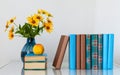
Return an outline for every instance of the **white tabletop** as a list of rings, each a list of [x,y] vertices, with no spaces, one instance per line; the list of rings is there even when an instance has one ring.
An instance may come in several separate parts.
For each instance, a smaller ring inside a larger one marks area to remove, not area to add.
[[[119,65],[115,65],[113,70],[103,70],[105,71],[101,70],[93,70],[95,71],[87,70],[70,70],[69,71],[68,66],[66,62],[65,65],[64,63],[61,70],[54,70],[51,65],[52,64],[48,64],[48,66],[47,70],[43,70],[45,71],[45,73],[41,75],[120,75],[120,66]],[[0,75],[24,75],[23,72],[24,72],[23,67],[23,63],[21,62],[9,62],[11,63],[4,65],[6,66],[1,67],[0,71]]]

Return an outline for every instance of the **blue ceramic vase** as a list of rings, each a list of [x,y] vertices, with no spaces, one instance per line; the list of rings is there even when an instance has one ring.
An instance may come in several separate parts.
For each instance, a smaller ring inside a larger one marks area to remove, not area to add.
[[[22,62],[24,62],[24,58],[26,54],[33,53],[33,47],[36,43],[34,38],[27,38],[26,44],[23,46],[21,53],[21,58]]]

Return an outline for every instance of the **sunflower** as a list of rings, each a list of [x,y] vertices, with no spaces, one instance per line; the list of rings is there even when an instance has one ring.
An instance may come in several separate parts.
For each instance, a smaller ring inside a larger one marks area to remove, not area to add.
[[[47,19],[47,21],[49,24],[53,24],[51,19]]]
[[[41,9],[43,15],[44,14],[47,16],[52,17],[52,13],[51,15],[48,11]]]
[[[33,16],[27,18],[29,24],[31,24],[33,26],[38,26],[39,22],[37,19],[33,19]]]
[[[9,26],[9,22],[7,20],[6,24],[5,28],[6,26],[5,32]]]
[[[53,30],[53,25],[50,23],[44,23],[45,30],[49,33],[51,33]]]
[[[15,17],[14,17],[9,20],[9,24],[11,24],[15,22],[13,21],[17,18]]]
[[[14,32],[14,26],[12,26],[9,32]]]
[[[14,36],[13,32],[9,31],[8,37],[11,41],[14,37]]]
[[[42,10],[40,8],[38,11],[38,14],[42,14]]]
[[[39,14],[34,14],[33,19],[40,21],[44,18]]]

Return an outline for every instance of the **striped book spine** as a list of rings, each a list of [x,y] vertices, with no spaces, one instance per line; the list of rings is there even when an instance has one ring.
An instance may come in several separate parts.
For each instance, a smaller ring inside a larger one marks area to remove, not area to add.
[[[103,50],[103,45],[102,47],[103,43],[103,35],[102,34],[98,34],[98,69],[101,70],[102,68],[102,62]]]
[[[91,43],[90,34],[86,34],[86,68],[87,70],[91,69],[91,45],[90,47]]]
[[[92,44],[91,48],[92,46],[92,68],[93,70],[97,70],[98,68],[98,64],[97,60],[98,54],[97,46],[98,42],[97,37],[99,36],[96,34],[92,34],[91,37],[92,42],[91,42]]]
[[[109,70],[113,69],[113,54],[114,52],[113,51],[114,47],[113,49],[114,45],[114,34],[109,34],[109,38],[108,51],[108,69],[111,69]]]
[[[71,34],[70,37],[69,50],[69,68],[74,70],[75,68],[76,70],[76,35],[75,34]]]
[[[108,34],[103,34],[103,69],[105,70],[109,69],[107,67],[108,63],[107,59],[108,61]]]

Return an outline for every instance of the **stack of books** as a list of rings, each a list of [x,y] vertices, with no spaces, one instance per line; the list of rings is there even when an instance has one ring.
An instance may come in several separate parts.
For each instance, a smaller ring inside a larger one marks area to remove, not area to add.
[[[41,75],[46,75],[47,64],[47,60],[46,56],[48,56],[46,54],[38,55],[36,55],[32,53],[28,54],[27,54],[24,59],[24,75],[38,75],[43,74]]]
[[[62,35],[58,47],[55,57],[54,61],[53,62],[53,67],[54,65],[55,69],[59,69],[61,68],[62,60],[63,60],[66,49],[67,44],[69,41],[69,69],[89,69],[87,70],[91,69],[95,70],[108,69],[113,69],[113,60],[114,44],[114,34],[70,34],[70,36]],[[59,59],[61,60],[56,60]]]

